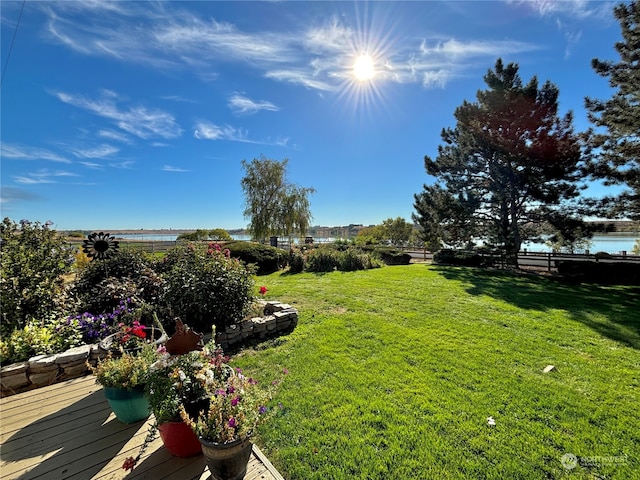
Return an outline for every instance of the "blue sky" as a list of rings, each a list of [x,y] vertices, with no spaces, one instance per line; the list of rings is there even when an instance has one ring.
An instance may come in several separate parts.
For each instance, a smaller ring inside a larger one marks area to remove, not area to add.
[[[453,110],[485,87],[482,77],[498,58],[519,64],[524,82],[536,74],[541,83],[549,79],[559,87],[561,112],[574,111],[576,130],[588,128],[583,97],[609,98],[613,90],[590,67],[591,58],[618,60],[613,44],[621,39],[619,27],[612,14],[613,2],[560,1],[392,2],[378,3],[352,2],[26,2],[16,33],[22,3],[2,0],[1,175],[3,217],[54,222],[56,229],[244,228],[241,160],[257,158],[289,159],[288,180],[317,191],[310,199],[314,225],[377,224],[390,217],[411,218],[414,194],[432,181],[423,170],[424,155],[436,156],[442,128],[454,125]],[[371,60],[366,80],[357,79],[353,65],[365,54]]]

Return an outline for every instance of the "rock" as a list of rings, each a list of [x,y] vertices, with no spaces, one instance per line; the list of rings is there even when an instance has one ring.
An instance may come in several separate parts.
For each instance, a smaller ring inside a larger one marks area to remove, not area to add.
[[[88,359],[92,346],[90,345],[82,345],[84,346],[75,347],[63,353],[59,354],[56,360],[56,363],[61,364],[66,364],[75,361],[80,360],[84,360]]]
[[[32,373],[29,377],[30,382],[37,387],[47,386],[55,383],[59,373],[59,371],[56,367],[56,371],[52,372]]]
[[[2,369],[2,375],[0,378],[0,383],[3,389],[12,390],[29,385],[29,379],[27,376],[27,362],[22,362],[24,363],[10,365]],[[15,367],[12,370],[11,367]]]
[[[74,378],[85,375],[89,370],[85,362],[80,364],[65,366],[64,371],[63,369],[63,374],[65,378]]]
[[[56,362],[58,355],[56,354],[46,354],[44,355],[40,355],[30,358],[28,362],[30,372],[35,373],[42,373],[54,371],[58,372],[58,366]]]
[[[28,370],[28,362],[21,362],[19,363],[15,363],[1,368],[0,373],[2,377],[15,375],[23,373]]]

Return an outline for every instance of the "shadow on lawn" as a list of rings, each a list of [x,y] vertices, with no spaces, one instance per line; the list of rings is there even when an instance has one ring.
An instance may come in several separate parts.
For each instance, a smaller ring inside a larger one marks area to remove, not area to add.
[[[637,287],[617,287],[588,284],[573,284],[557,279],[531,274],[458,267],[431,266],[431,268],[449,280],[455,280],[467,285],[466,291],[473,295],[486,295],[506,301],[520,308],[542,311],[553,309],[565,310],[576,320],[588,326],[602,335],[636,349],[640,349],[640,295]],[[606,322],[594,320],[593,314],[599,314],[607,318]]]

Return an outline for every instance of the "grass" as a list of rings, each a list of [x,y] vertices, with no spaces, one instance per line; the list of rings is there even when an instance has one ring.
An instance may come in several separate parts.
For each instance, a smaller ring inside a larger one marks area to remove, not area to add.
[[[438,479],[639,478],[640,442],[640,294],[631,287],[607,287],[563,284],[549,279],[482,270],[412,265],[349,273],[287,275],[280,273],[258,278],[259,284],[269,287],[269,297],[293,304],[300,312],[300,322],[294,333],[245,352],[235,361],[250,372],[261,372],[265,378],[285,367],[290,371],[277,396],[284,407],[275,419],[262,427],[257,441],[286,479]],[[572,470],[565,469],[560,460],[566,453],[574,453],[582,462]],[[546,374],[541,371],[550,363],[558,369]],[[489,416],[495,418],[496,426],[487,425]]]

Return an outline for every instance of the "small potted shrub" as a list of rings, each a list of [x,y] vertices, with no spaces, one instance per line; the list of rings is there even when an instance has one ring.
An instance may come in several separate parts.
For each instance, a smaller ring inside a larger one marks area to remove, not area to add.
[[[148,379],[150,365],[156,360],[157,356],[154,345],[144,344],[138,354],[124,353],[118,357],[111,355],[99,362],[92,370],[96,378],[96,382],[103,386],[103,390],[110,406],[118,419],[124,423],[132,423],[147,418],[150,412],[149,404],[144,394],[144,387]]]

